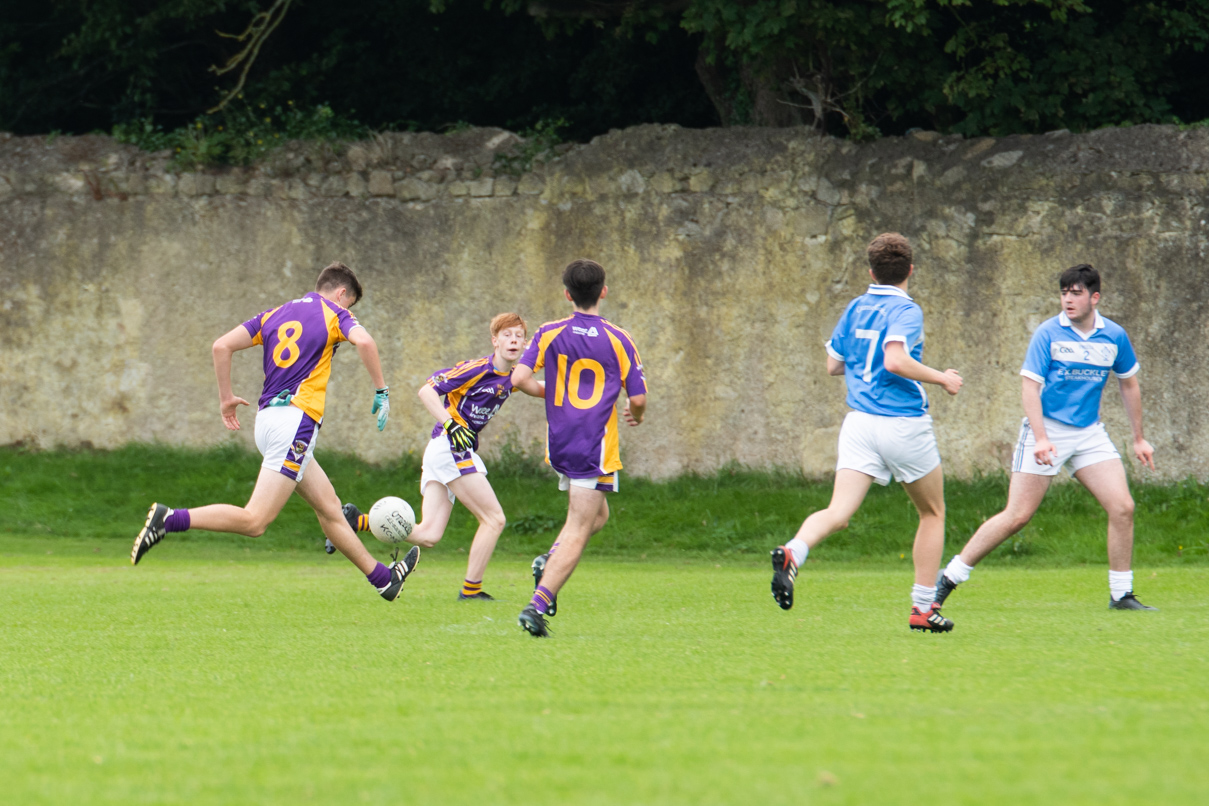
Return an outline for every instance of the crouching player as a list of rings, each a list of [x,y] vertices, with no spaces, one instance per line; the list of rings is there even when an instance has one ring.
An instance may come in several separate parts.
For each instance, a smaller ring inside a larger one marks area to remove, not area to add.
[[[572,316],[540,326],[512,374],[513,385],[531,395],[545,397],[547,421],[547,461],[558,474],[560,490],[569,491],[568,517],[551,551],[534,562],[536,590],[531,602],[519,615],[519,625],[535,638],[548,636],[546,615],[553,615],[557,594],[574,570],[591,536],[604,527],[610,515],[605,493],[617,492],[620,463],[616,403],[623,389],[629,397],[623,415],[631,427],[642,423],[646,405],[646,386],[641,360],[630,335],[599,316],[599,304],[607,294],[604,269],[593,261],[581,259],[568,264],[563,272],[564,295],[573,306]],[[545,368],[545,390],[533,374]]]
[[[913,274],[912,251],[907,239],[895,232],[877,236],[867,247],[873,285],[849,304],[826,345],[828,374],[845,376],[849,411],[841,428],[833,496],[827,509],[810,514],[790,543],[772,550],[772,596],[783,610],[793,607],[795,578],[810,549],[830,535],[845,528],[874,481],[886,486],[893,477],[901,482],[920,515],[913,551],[915,574],[909,625],[913,631],[949,632],[954,624],[940,614],[934,585],[943,551],[945,520],[943,474],[923,383],[937,384],[952,396],[957,394],[963,383],[956,369],[940,372],[921,363],[924,338],[922,310],[907,293],[909,278]]]
[[[376,388],[370,413],[376,413],[379,431],[385,428],[389,412],[389,391],[383,378],[376,343],[347,309],[362,297],[362,287],[351,268],[335,262],[320,272],[315,291],[258,315],[223,335],[213,345],[213,357],[219,391],[221,416],[228,430],[241,430],[236,407],[249,404],[231,392],[231,366],[233,353],[263,344],[264,385],[255,422],[255,442],[264,459],[252,496],[245,507],[219,504],[187,509],[153,503],[132,548],[131,561],[134,565],[168,533],[197,529],[260,537],[295,491],[313,508],[328,539],[358,568],[386,601],[396,599],[418,559],[419,550],[413,548],[403,560],[388,567],[374,560],[346,521],[334,488],[313,455],[323,413],[332,359],[340,342],[353,343]]]
[[[1133,434],[1133,451],[1139,462],[1153,470],[1153,447],[1144,439],[1138,362],[1125,329],[1098,314],[1100,276],[1091,265],[1082,264],[1063,271],[1059,279],[1061,313],[1043,323],[1033,334],[1021,372],[1024,417],[1014,458],[1006,508],[983,524],[938,578],[938,601],[943,602],[956,586],[968,579],[973,567],[1001,543],[1025,527],[1039,507],[1052,480],[1065,464],[1108,513],[1107,546],[1109,565],[1110,610],[1157,610],[1141,603],[1133,594],[1132,554],[1134,506],[1122,461],[1099,418],[1101,399],[1110,371],[1115,373]]]
[[[512,393],[511,372],[522,352],[528,327],[518,313],[502,313],[491,319],[490,328],[493,353],[434,373],[417,394],[437,423],[424,453],[420,486],[422,497],[422,519],[407,540],[421,547],[433,547],[442,539],[456,500],[460,500],[479,522],[470,551],[466,576],[458,600],[494,600],[482,588],[485,570],[507,520],[486,475],[487,471],[477,451],[479,434]],[[352,503],[344,505],[345,516],[353,529],[368,530],[368,518]],[[543,389],[539,383],[535,395],[541,398]]]

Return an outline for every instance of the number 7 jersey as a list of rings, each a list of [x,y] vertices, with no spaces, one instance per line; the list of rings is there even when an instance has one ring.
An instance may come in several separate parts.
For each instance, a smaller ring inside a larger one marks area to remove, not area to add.
[[[646,394],[647,389],[641,360],[630,334],[598,316],[575,312],[571,317],[541,325],[518,363],[535,371],[545,369],[547,429],[547,461],[555,470],[573,480],[607,475],[621,469],[615,404],[623,388],[631,396]]]
[[[354,328],[362,327],[348,310],[313,292],[260,314],[242,324],[256,344],[264,344],[263,362],[265,381],[258,408],[263,409],[276,397],[284,392],[293,396],[292,404],[301,409],[317,423],[322,419],[332,359],[338,344],[346,340]]]
[[[844,362],[848,404],[852,409],[875,415],[897,417],[919,417],[927,414],[928,400],[922,384],[889,372],[885,367],[885,345],[895,341],[902,342],[909,356],[921,362],[924,341],[922,309],[905,292],[895,286],[871,284],[865,294],[851,301],[825,347],[832,358]]]

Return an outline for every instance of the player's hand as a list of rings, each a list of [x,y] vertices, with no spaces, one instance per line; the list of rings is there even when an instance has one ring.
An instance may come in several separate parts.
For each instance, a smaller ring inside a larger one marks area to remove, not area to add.
[[[1139,439],[1134,441],[1134,449],[1135,455],[1139,462],[1144,466],[1149,467],[1150,470],[1154,471],[1155,467],[1153,459],[1154,449],[1145,439]]]
[[[643,421],[643,416],[635,417],[628,402],[627,403],[623,410],[623,419],[631,426],[639,426]]]
[[[450,418],[442,425],[454,450],[460,452],[468,451],[473,447],[474,441],[474,433],[468,428]]]
[[[389,397],[389,387],[384,387],[375,391],[371,410],[371,414],[377,414],[377,427],[379,431],[383,431],[387,422],[390,408]]]
[[[963,379],[957,370],[949,368],[943,374],[943,378],[941,382],[942,387],[950,396],[956,396],[963,385]]]
[[[241,405],[246,406],[250,405],[247,401],[241,398],[232,396],[232,397],[220,401],[220,412],[225,426],[228,430],[237,431],[241,429],[237,414],[237,407]]]
[[[1052,466],[1057,454],[1056,449],[1050,441],[1044,438],[1037,438],[1035,443],[1034,454],[1035,461],[1039,464],[1047,466]]]

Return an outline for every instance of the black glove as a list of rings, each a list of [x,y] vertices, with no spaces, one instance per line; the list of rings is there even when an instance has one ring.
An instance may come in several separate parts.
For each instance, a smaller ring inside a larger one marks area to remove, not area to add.
[[[475,441],[475,436],[472,430],[450,418],[442,425],[454,450],[459,452],[463,452],[471,450]]]

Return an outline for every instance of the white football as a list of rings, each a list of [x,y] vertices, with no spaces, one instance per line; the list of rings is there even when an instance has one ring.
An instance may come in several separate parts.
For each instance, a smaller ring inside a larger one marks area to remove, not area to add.
[[[411,506],[400,497],[384,497],[373,504],[368,514],[369,529],[377,539],[385,543],[393,545],[403,542],[412,532],[415,526],[415,517]]]

